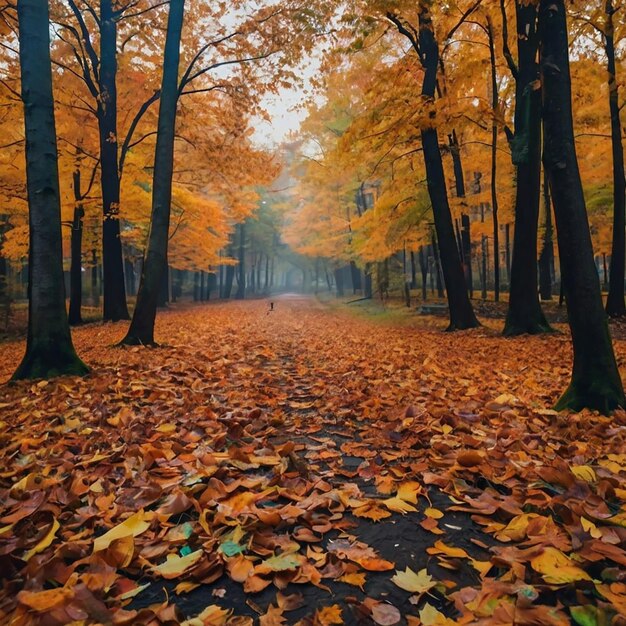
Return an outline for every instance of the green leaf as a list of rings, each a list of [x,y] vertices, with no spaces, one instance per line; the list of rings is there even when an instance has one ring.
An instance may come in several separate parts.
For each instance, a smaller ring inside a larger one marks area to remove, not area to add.
[[[232,540],[228,540],[221,544],[219,550],[224,554],[229,557],[235,556],[244,552],[244,548],[240,545]]]
[[[574,622],[580,626],[598,626],[598,615],[596,606],[586,605],[584,606],[573,606],[569,608]]]

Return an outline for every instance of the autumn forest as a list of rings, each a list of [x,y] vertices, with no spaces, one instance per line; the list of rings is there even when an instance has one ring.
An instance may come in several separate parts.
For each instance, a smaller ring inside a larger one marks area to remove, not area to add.
[[[0,626],[258,626],[407,625],[626,626],[626,168],[626,2],[616,0],[0,0]]]

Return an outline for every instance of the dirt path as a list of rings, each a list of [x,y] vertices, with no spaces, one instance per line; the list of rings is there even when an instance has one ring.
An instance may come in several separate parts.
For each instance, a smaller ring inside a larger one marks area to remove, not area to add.
[[[91,325],[74,331],[77,350],[94,369],[90,377],[0,387],[0,485],[0,614],[54,626],[81,610],[89,623],[128,615],[128,623],[170,623],[195,616],[211,605],[247,620],[263,617],[262,624],[403,623],[437,623],[436,611],[466,623],[510,623],[547,624],[568,623],[577,607],[589,603],[612,617],[626,593],[623,576],[610,573],[626,566],[626,531],[619,517],[626,495],[626,421],[622,413],[610,420],[596,416],[558,416],[548,409],[567,383],[571,356],[566,335],[505,340],[488,327],[457,335],[395,323],[392,317],[374,321],[344,309],[330,310],[314,300],[289,295],[276,300],[273,312],[266,301],[198,306],[159,315],[157,336],[169,344],[157,350],[112,348],[124,334],[125,324]],[[146,528],[124,545],[129,560],[119,561],[120,545],[94,552],[94,539],[140,511]],[[58,607],[38,612],[20,590],[75,588]],[[401,589],[390,578],[405,567],[434,577],[427,594]],[[0,343],[0,379],[7,379],[19,360],[22,343]],[[159,573],[167,555],[182,559],[191,553],[198,559],[172,576]],[[547,570],[553,560],[572,568],[568,579],[556,582]],[[29,554],[52,527],[51,518],[63,522],[48,546]],[[227,616],[212,618],[204,623],[227,624]],[[621,365],[626,344],[615,344]]]

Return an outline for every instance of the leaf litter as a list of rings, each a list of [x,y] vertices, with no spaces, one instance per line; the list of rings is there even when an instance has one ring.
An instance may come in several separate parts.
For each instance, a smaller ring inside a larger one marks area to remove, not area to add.
[[[263,303],[222,304],[170,312],[160,316],[158,332],[172,343],[157,350],[112,348],[124,325],[93,325],[76,330],[76,345],[95,370],[89,378],[11,384],[0,389],[0,622],[14,625],[111,624],[383,624],[626,624],[626,415],[558,414],[548,408],[566,382],[571,356],[566,336],[503,340],[488,329],[449,335],[434,330],[376,324],[302,299],[281,302],[269,317]],[[5,376],[20,356],[21,343],[2,345]]]

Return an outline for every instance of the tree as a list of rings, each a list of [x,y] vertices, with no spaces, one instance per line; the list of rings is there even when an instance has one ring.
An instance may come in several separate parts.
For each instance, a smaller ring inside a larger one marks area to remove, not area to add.
[[[614,5],[613,0],[606,0],[605,5],[606,22],[603,34],[607,59],[607,64],[609,88],[609,104],[611,128],[613,183],[613,235],[611,255],[609,292],[606,304],[606,313],[612,317],[621,317],[626,316],[626,302],[624,289],[625,279],[626,247],[626,185],[622,129],[620,115],[619,90],[617,78],[615,46],[615,14],[618,10]]]
[[[167,269],[167,254],[172,193],[172,181],[174,161],[174,146],[177,104],[178,100],[178,76],[181,38],[184,9],[184,0],[170,0],[170,5],[163,65],[163,71],[153,178],[151,222],[136,305],[130,327],[122,343],[129,345],[154,345],[154,328],[158,298],[163,274]]]
[[[29,256],[29,317],[26,353],[12,379],[45,378],[60,375],[83,375],[89,370],[76,355],[71,338],[65,305],[65,291],[63,278],[60,198],[50,52],[48,5],[40,0],[18,0],[18,14],[22,97],[24,104],[24,113],[26,148],[26,169],[29,210],[30,243]]]
[[[574,351],[574,361],[571,384],[555,406],[558,410],[568,409],[576,411],[589,407],[607,413],[625,404],[624,391],[617,366],[601,296],[599,278],[596,270],[582,184],[579,171],[574,140],[567,21],[564,0],[541,0],[539,7],[539,29],[543,94],[544,163],[553,197],[563,284]]]
[[[426,168],[428,191],[431,200],[449,308],[450,322],[448,330],[461,330],[475,327],[479,325],[469,300],[465,278],[456,242],[447,193],[446,184],[436,124],[421,127],[421,138]],[[439,62],[439,51],[431,16],[432,0],[419,0],[419,37],[420,59],[424,68],[424,75],[421,94],[427,104],[434,102]],[[431,115],[435,116],[434,109]]]
[[[515,228],[511,269],[509,305],[504,330],[504,336],[549,332],[551,328],[546,320],[539,301],[537,279],[537,244],[541,175],[541,88],[537,58],[539,44],[537,27],[538,9],[537,4],[515,0],[516,10],[517,45],[518,59],[516,64],[508,48],[507,30],[504,35],[505,54],[515,81],[515,125],[512,143],[513,162],[516,166]],[[507,19],[502,1],[504,26]]]

